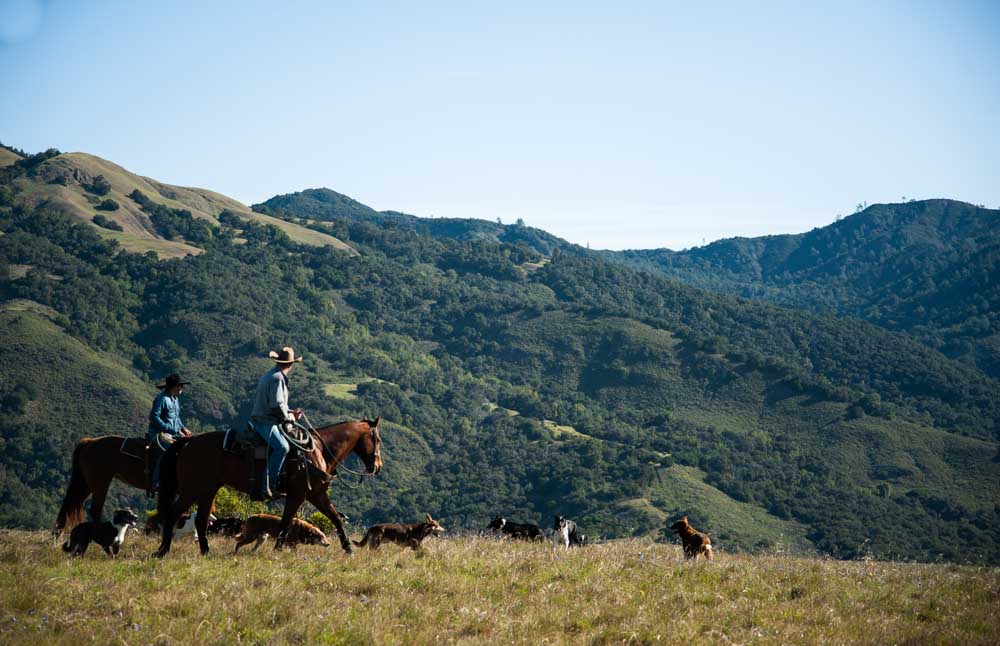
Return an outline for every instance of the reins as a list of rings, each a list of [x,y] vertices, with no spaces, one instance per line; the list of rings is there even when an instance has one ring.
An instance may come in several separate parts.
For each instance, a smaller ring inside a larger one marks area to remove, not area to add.
[[[294,422],[295,426],[307,432],[311,441],[314,436],[320,442],[324,456],[329,456],[330,462],[335,462],[336,457],[329,448],[319,431],[312,425],[305,413],[303,413],[302,418],[305,422],[306,426],[302,426],[298,422]],[[344,465],[346,461],[346,455],[344,460],[339,463],[335,463],[333,476],[339,468],[348,473],[359,476],[359,481],[357,485],[352,486],[345,481],[339,478],[345,486],[351,489],[355,489],[359,488],[366,478],[375,478],[375,473],[363,472],[354,470]]]

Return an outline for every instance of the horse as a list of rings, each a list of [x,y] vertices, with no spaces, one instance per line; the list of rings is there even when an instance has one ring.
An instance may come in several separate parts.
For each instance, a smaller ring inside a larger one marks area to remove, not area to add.
[[[94,438],[84,438],[76,446],[73,453],[70,480],[52,532],[55,537],[83,521],[83,505],[87,498],[94,495],[89,514],[92,520],[99,522],[110,484],[115,478],[133,487],[143,489],[147,487],[144,459],[122,453],[121,448],[126,438],[122,436],[111,435]]]
[[[165,519],[161,544],[155,556],[161,559],[169,552],[174,531],[171,520],[197,502],[198,508],[195,524],[202,556],[210,552],[206,534],[208,515],[218,490],[225,486],[250,494],[257,485],[253,483],[244,456],[223,450],[225,432],[213,432],[178,439],[162,457],[158,509],[161,517]],[[366,468],[365,475],[374,476],[382,469],[380,419],[351,421],[309,430],[314,440],[312,450],[307,457],[313,466],[285,474],[285,506],[274,549],[281,549],[293,518],[305,500],[310,502],[333,523],[345,552],[352,552],[340,515],[329,499],[327,490],[338,465],[352,452],[360,457]]]

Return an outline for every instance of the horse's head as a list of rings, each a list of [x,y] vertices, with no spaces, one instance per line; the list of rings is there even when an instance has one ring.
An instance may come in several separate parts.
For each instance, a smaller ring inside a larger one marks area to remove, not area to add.
[[[382,440],[380,434],[380,423],[381,417],[378,417],[374,420],[364,420],[363,423],[368,425],[368,432],[364,433],[355,445],[353,452],[360,457],[365,466],[367,474],[376,475],[381,469],[383,465],[381,454],[381,450]]]

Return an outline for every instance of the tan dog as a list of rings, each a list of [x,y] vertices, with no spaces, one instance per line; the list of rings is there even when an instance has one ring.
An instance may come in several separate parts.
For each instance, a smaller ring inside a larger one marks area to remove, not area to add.
[[[361,547],[366,545],[371,549],[377,549],[384,539],[417,550],[420,546],[423,539],[430,535],[443,533],[445,529],[427,513],[425,522],[414,524],[398,524],[390,523],[374,525],[368,529],[362,541],[351,541],[357,546]]]
[[[252,551],[256,551],[267,538],[278,534],[281,518],[277,516],[268,514],[258,514],[247,518],[244,522],[242,533],[237,537],[237,542],[234,549],[234,555],[244,545],[256,541]],[[311,523],[298,518],[294,518],[286,536],[285,545],[294,547],[301,543],[316,545],[329,546],[330,544],[322,530]]]
[[[713,559],[712,545],[708,535],[697,531],[690,524],[685,516],[671,525],[670,529],[677,532],[682,542],[684,552],[687,559],[696,559],[698,555],[703,555],[709,560]]]

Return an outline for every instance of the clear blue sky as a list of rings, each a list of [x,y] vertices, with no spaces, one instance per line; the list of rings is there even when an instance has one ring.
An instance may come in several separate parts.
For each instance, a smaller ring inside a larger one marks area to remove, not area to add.
[[[687,247],[723,237],[804,231],[850,213],[858,202],[898,201],[902,197],[948,197],[1000,207],[1000,2],[855,2],[724,3],[711,8],[691,8],[692,3],[454,3],[56,2],[0,0],[0,141],[32,152],[50,147],[98,154],[141,174],[176,184],[209,188],[251,203],[304,188],[326,186],[373,206],[421,215],[517,219],[594,248]]]

